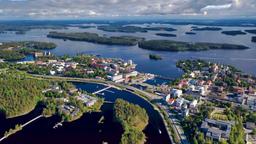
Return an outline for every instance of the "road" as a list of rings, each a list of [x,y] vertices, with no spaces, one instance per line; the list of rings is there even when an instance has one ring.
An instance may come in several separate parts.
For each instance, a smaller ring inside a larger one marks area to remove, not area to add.
[[[166,111],[169,116],[169,117],[172,122],[176,132],[178,135],[181,142],[181,144],[190,144],[189,140],[187,138],[181,125],[179,120],[175,118],[175,114],[172,113],[168,107],[161,105],[163,106],[160,106],[162,109]]]

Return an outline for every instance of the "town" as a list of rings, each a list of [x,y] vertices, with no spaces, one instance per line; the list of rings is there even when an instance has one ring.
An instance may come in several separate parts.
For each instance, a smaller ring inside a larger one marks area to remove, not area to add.
[[[147,83],[148,80],[157,78],[157,75],[141,73],[136,71],[136,64],[131,60],[126,61],[121,59],[105,58],[89,55],[78,55],[74,57],[62,56],[64,57],[55,57],[49,52],[44,53],[34,52],[35,60],[31,61],[20,61],[14,66],[18,69],[32,74],[41,75],[47,75],[63,77],[71,77],[95,79],[117,83],[134,87],[157,96],[148,98],[148,99],[157,105],[167,117],[166,121],[169,121],[168,128],[173,132],[172,136],[174,141],[185,143],[203,143],[210,142],[231,143],[238,140],[252,143],[256,142],[256,78],[252,76],[245,74],[231,66],[223,65],[200,60],[182,60],[177,62],[177,67],[183,70],[184,74],[180,79],[172,80],[168,83],[152,84]],[[64,119],[69,121],[80,116],[83,109],[69,103],[73,100],[62,98],[63,104],[58,106],[58,112],[64,115]],[[97,98],[84,94],[73,88],[73,90],[69,90],[68,94],[72,95],[76,94],[74,98],[80,101],[87,107],[91,107],[97,102]],[[62,94],[62,90],[57,87],[44,91],[44,93],[48,93],[52,91],[57,91]],[[46,109],[45,113],[51,111]],[[3,59],[1,63],[6,63]]]

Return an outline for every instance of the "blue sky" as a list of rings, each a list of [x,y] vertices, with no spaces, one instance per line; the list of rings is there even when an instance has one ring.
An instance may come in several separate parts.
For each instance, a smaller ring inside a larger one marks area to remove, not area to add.
[[[252,17],[256,16],[256,0],[0,0],[0,19],[72,19],[100,17],[127,17],[154,16],[158,16],[176,18],[192,18],[207,18],[244,17]]]

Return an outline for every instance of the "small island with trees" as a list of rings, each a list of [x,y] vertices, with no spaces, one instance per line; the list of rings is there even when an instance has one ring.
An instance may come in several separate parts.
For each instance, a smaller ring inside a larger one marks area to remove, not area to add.
[[[121,99],[117,99],[114,105],[114,119],[121,124],[124,130],[124,132],[122,135],[121,142],[119,143],[124,144],[141,144],[145,143],[146,139],[146,137],[143,131],[148,124],[149,118],[146,112],[146,110],[137,105],[135,105]]]
[[[189,35],[196,35],[196,33],[194,32],[187,32],[184,34]]]
[[[223,31],[221,32],[222,34],[234,36],[239,35],[246,35],[246,33],[240,30],[234,30],[232,31]]]
[[[159,55],[153,54],[149,54],[149,58],[152,60],[162,60],[162,57]]]
[[[200,27],[202,28],[196,27],[191,27],[192,29],[192,31],[221,31],[222,29],[223,28],[215,27]]]
[[[177,37],[177,35],[176,34],[162,33],[156,33],[157,36],[168,37]]]

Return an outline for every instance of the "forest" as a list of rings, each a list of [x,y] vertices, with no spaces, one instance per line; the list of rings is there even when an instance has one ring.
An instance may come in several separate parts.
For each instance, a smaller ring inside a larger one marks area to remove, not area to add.
[[[148,120],[149,120],[148,116],[145,110],[146,109],[144,109],[137,105],[132,104],[126,101],[119,99],[117,99],[114,105],[114,119],[121,124],[124,130],[124,132],[121,139],[121,144],[141,144],[145,142],[145,138],[146,138],[145,134],[142,132],[148,124]]]

